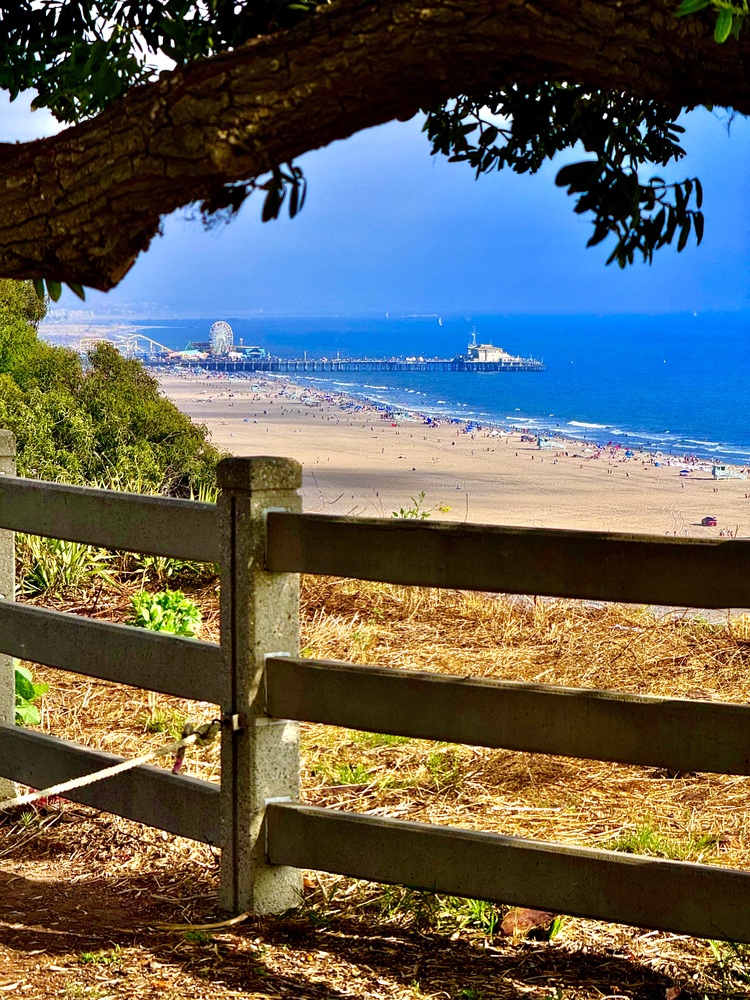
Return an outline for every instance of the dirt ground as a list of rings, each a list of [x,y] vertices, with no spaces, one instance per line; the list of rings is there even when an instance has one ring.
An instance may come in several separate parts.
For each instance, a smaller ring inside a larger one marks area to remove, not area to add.
[[[0,829],[0,992],[28,997],[151,998],[361,998],[473,1000],[663,1000],[750,997],[750,948],[568,917],[532,932],[538,937],[502,934],[500,924],[508,909],[308,872],[301,908],[276,918],[248,918],[234,925],[206,927],[227,920],[217,906],[218,857],[210,848],[66,801],[55,800],[3,814]],[[320,805],[750,869],[749,779],[711,775],[672,775],[652,769],[453,746],[306,725],[302,734],[304,799]],[[680,620],[633,608],[591,608],[572,602],[511,602],[487,597],[317,581],[303,587],[303,640],[310,655],[458,673],[511,678],[745,701],[750,697],[750,620]],[[44,702],[42,730],[128,756],[169,741],[182,722],[211,708],[54,671],[34,668],[52,686]],[[55,604],[120,622],[128,618],[127,594],[115,598]],[[218,751],[213,747],[186,759],[187,772],[211,780],[218,779]],[[215,595],[210,587],[200,596],[205,612],[204,638],[216,638]]]
[[[32,997],[159,997],[164,999],[220,997],[380,998],[566,998],[623,997],[664,1000],[677,981],[685,981],[684,960],[671,953],[670,937],[622,929],[604,933],[594,922],[576,921],[575,939],[549,942],[518,941],[467,931],[448,934],[400,926],[392,919],[377,919],[346,905],[325,916],[325,882],[307,878],[308,905],[288,917],[248,920],[234,927],[192,931],[188,926],[222,918],[215,909],[216,863],[210,853],[123,820],[64,804],[22,830],[5,823],[1,879],[4,890],[0,904],[0,991]],[[182,932],[158,929],[159,922],[185,924]]]

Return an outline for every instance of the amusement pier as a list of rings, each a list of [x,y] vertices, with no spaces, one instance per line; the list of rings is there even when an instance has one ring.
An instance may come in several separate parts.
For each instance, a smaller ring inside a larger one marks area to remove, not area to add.
[[[228,323],[220,320],[211,326],[208,340],[204,342],[190,342],[184,351],[175,351],[138,332],[122,337],[107,338],[127,357],[137,357],[149,366],[231,373],[255,372],[288,373],[324,372],[433,371],[486,373],[501,372],[541,372],[546,368],[541,360],[511,355],[503,349],[490,344],[477,343],[475,330],[465,353],[448,359],[415,357],[381,359],[373,358],[283,358],[270,355],[261,347],[234,343],[233,331]],[[98,339],[90,338],[80,344],[84,353],[96,345]]]

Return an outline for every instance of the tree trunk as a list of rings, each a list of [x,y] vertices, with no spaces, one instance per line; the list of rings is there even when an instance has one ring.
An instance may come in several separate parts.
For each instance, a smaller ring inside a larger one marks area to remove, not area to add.
[[[162,215],[212,194],[223,184],[257,176],[280,163],[363,129],[397,118],[409,118],[420,108],[460,94],[479,93],[517,81],[565,80],[634,94],[680,108],[706,102],[750,112],[749,40],[714,44],[709,14],[675,19],[676,0],[539,0],[535,3],[518,0],[338,0],[292,31],[261,38],[234,51],[194,63],[135,90],[95,118],[51,138],[25,144],[0,144],[0,276],[53,278],[106,290],[117,284],[157,232]]]

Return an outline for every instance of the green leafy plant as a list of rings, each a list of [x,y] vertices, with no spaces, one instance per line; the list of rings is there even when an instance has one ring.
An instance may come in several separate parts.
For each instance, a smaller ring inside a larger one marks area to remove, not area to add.
[[[41,595],[62,596],[68,592],[81,590],[97,581],[110,586],[115,586],[115,579],[111,569],[112,555],[93,546],[58,539],[20,534],[17,538],[17,552],[20,565],[19,577],[21,591],[28,595]]]
[[[134,563],[136,570],[141,572],[144,580],[149,580],[163,586],[170,581],[190,583],[196,583],[209,580],[217,575],[215,565],[182,560],[173,557],[143,556],[135,558]]]
[[[183,935],[183,940],[196,944],[213,944],[214,939],[211,933],[199,930],[186,930]]]
[[[710,834],[692,836],[682,842],[663,836],[647,824],[623,832],[605,845],[607,849],[625,853],[660,857],[672,860],[700,860],[706,854],[716,850],[717,837]]]
[[[385,746],[399,746],[410,742],[410,737],[387,734],[383,734],[366,732],[352,731],[350,735],[353,741],[369,749]]]
[[[83,362],[76,352],[49,344],[38,337],[37,326],[44,315],[44,305],[37,300],[31,283],[0,279],[0,426],[16,434],[19,476],[104,488],[209,500],[215,493],[215,466],[220,453],[208,443],[206,429],[196,425],[161,394],[158,384],[138,360],[123,358],[112,344],[100,343]]]
[[[454,748],[434,750],[428,754],[425,766],[437,790],[442,790],[456,784],[461,778],[461,758]]]
[[[85,951],[80,954],[78,960],[80,965],[94,965],[117,966],[122,965],[122,950],[119,945],[115,945],[113,949],[103,949],[91,952]]]
[[[744,984],[750,984],[750,949],[749,945],[721,941],[709,940],[709,945],[716,960],[721,969],[725,982],[740,982]]]
[[[15,720],[18,725],[39,725],[41,721],[41,716],[38,706],[33,703],[50,689],[47,683],[34,684],[32,672],[26,667],[16,664],[15,669]]]
[[[422,520],[428,518],[436,511],[443,513],[449,512],[451,508],[443,504],[437,504],[427,509],[424,505],[426,495],[425,491],[421,491],[417,497],[411,497],[411,507],[402,507],[397,511],[392,511],[392,517],[402,519],[413,519]]]
[[[330,777],[331,781],[338,785],[361,784],[365,784],[369,783],[372,777],[372,771],[363,764],[345,764],[339,765],[332,769],[330,773]]]
[[[181,738],[186,722],[185,717],[174,711],[167,711],[155,708],[150,714],[138,720],[143,726],[144,731],[148,733],[165,733],[177,740]]]
[[[180,591],[167,590],[154,594],[142,591],[131,598],[134,614],[133,624],[151,631],[164,632],[191,637],[197,635],[203,617],[197,605]]]
[[[467,899],[463,901],[465,909],[464,921],[466,926],[478,928],[489,937],[494,936],[502,919],[500,910],[496,904],[483,900]]]
[[[481,900],[437,894],[398,886],[385,887],[382,895],[376,901],[382,916],[404,923],[413,924],[425,930],[435,930],[441,933],[448,933],[465,929],[479,933],[487,937],[493,937],[499,928],[503,915],[503,908],[497,904]]]

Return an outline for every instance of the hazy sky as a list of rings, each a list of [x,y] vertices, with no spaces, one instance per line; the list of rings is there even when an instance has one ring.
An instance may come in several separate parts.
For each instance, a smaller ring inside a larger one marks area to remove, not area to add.
[[[726,122],[701,109],[685,119],[688,156],[668,174],[675,179],[699,175],[705,190],[706,235],[700,249],[691,242],[683,254],[661,250],[650,268],[639,263],[625,271],[605,266],[606,248],[585,249],[591,223],[573,214],[573,200],[553,184],[558,167],[582,157],[569,153],[534,178],[503,172],[475,180],[469,167],[432,157],[419,120],[376,128],[305,156],[300,162],[309,180],[308,202],[297,219],[260,223],[260,199],[250,198],[235,221],[208,232],[179,214],[165,221],[165,236],[156,240],[117,289],[105,297],[94,293],[88,297],[94,309],[111,306],[142,311],[142,303],[155,303],[178,314],[235,316],[260,310],[276,313],[408,312],[593,313],[741,310],[750,307],[748,268],[750,261],[750,125],[743,119],[735,120],[728,135]],[[54,128],[48,115],[0,102],[0,140],[26,139]],[[78,301],[67,293],[61,304],[74,307]]]

